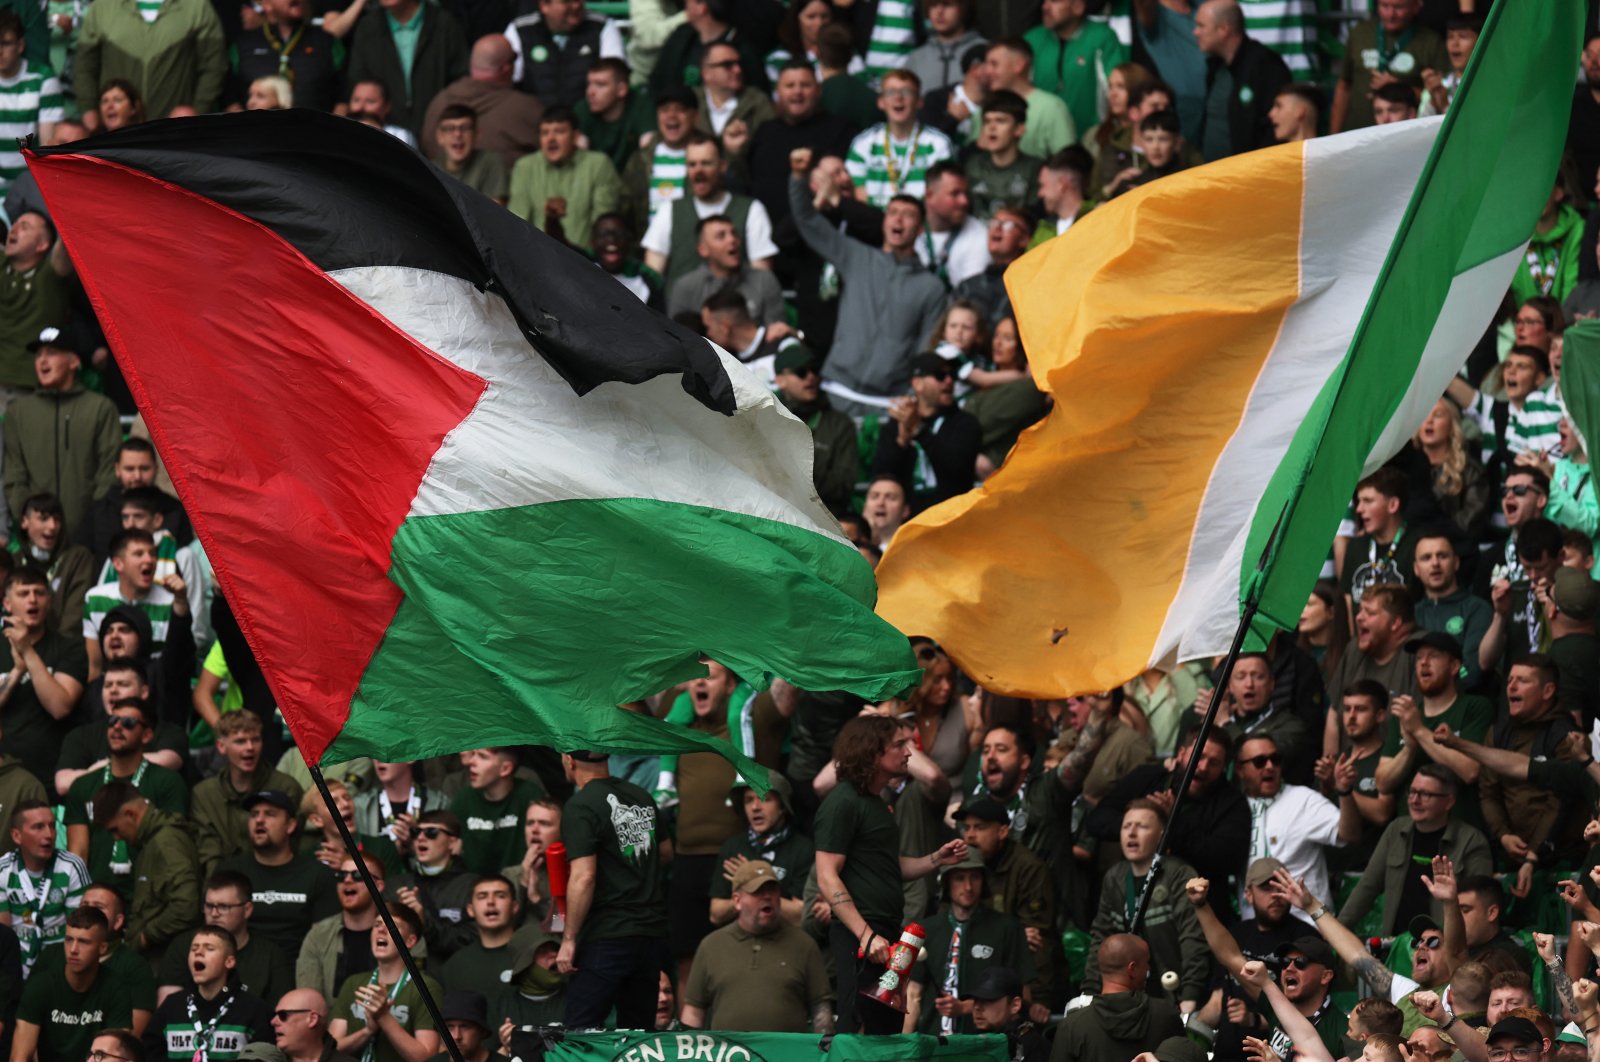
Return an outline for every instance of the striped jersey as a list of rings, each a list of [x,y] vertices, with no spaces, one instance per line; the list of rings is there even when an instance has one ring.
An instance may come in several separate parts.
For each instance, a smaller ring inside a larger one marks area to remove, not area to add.
[[[162,0],[136,0],[138,13],[143,20],[148,23],[154,23],[160,14],[162,4]]]
[[[685,150],[672,148],[658,141],[654,148],[650,165],[648,203],[649,213],[653,215],[658,208],[684,196],[687,168]]]
[[[43,947],[64,940],[64,924],[69,911],[79,906],[84,892],[90,883],[90,875],[83,860],[68,851],[58,851],[48,874],[41,878],[28,871],[23,864],[20,852],[15,850],[0,857],[0,910],[7,914],[21,946],[24,976],[28,976]]]
[[[126,600],[122,597],[119,583],[114,579],[91,589],[85,597],[83,620],[83,636],[88,640],[98,640],[100,626],[109,612],[121,604],[137,608],[145,614],[151,623],[152,656],[158,655],[164,646],[174,601],[173,594],[157,582],[142,600]]]
[[[1563,416],[1562,409],[1548,389],[1540,389],[1529,394],[1521,410],[1511,407],[1505,432],[1505,444],[1510,456],[1529,451],[1554,454],[1559,452],[1558,425]],[[1478,426],[1481,434],[1482,456],[1485,463],[1498,452],[1501,443],[1496,434],[1493,411],[1498,400],[1480,390],[1476,401],[1463,412]]]
[[[169,531],[162,528],[153,532],[156,542],[156,565],[154,573],[154,579],[158,584],[169,575],[180,574],[177,561],[178,547],[176,539]],[[117,578],[112,560],[108,558],[104,563],[98,577],[99,584],[115,583]]]
[[[865,61],[870,80],[876,85],[884,73],[903,67],[907,56],[915,48],[914,29],[917,14],[914,0],[879,0],[875,18],[870,34]]]
[[[853,138],[846,160],[846,169],[858,187],[865,189],[867,201],[883,209],[894,195],[904,194],[922,198],[925,194],[927,169],[938,162],[953,157],[954,153],[950,140],[942,131],[917,124],[907,140],[898,140],[890,136],[886,123],[878,123]]]
[[[59,80],[47,67],[35,73],[24,59],[18,74],[10,79],[0,78],[0,194],[23,172],[25,165],[17,144],[18,140],[37,133],[41,124],[53,124],[64,119],[64,99]]]

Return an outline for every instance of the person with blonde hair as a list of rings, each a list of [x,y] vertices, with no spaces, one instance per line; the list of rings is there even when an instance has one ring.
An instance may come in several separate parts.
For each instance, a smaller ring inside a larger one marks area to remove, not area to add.
[[[246,110],[281,110],[293,108],[293,88],[291,83],[286,77],[279,75],[270,75],[254,79],[250,85],[246,102]]]
[[[1489,519],[1492,485],[1483,465],[1467,451],[1461,409],[1449,397],[1440,397],[1413,437],[1411,444],[1421,450],[1429,463],[1431,489],[1441,510],[1461,532],[1465,541],[1478,541]]]

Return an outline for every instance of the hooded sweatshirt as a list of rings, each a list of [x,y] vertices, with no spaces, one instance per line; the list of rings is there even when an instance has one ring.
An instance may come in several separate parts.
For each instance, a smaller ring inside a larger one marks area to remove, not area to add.
[[[7,409],[4,421],[4,482],[7,502],[12,513],[20,513],[28,496],[45,492],[57,495],[63,507],[63,529],[77,527],[95,498],[107,491],[114,481],[115,452],[123,437],[118,412],[110,400],[77,384],[63,391],[37,391],[14,400]]]
[[[191,821],[151,806],[147,808],[134,841],[134,887],[128,910],[125,934],[130,944],[147,955],[160,955],[171,938],[197,924],[201,914],[201,871],[195,838],[196,828]]]
[[[1153,999],[1141,990],[1098,995],[1086,1006],[1070,1012],[1059,1027],[1052,1053],[1052,1062],[1069,1059],[1073,1062],[1125,1062],[1142,1052],[1153,1051],[1165,1038],[1184,1035],[1184,1028],[1176,1005],[1165,1000]]]

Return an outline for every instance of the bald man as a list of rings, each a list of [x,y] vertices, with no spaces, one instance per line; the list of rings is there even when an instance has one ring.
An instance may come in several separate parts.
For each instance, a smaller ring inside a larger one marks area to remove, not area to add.
[[[1206,58],[1206,90],[1197,145],[1207,162],[1277,143],[1270,112],[1279,89],[1292,80],[1284,59],[1265,45],[1245,35],[1244,17],[1237,0],[1208,0],[1196,11],[1194,33],[1197,45]]]
[[[1170,1001],[1152,998],[1144,991],[1150,968],[1150,952],[1145,942],[1137,936],[1125,933],[1109,935],[1102,943],[1097,954],[1102,981],[1102,991],[1087,1005],[1069,1013],[1059,1027],[1050,1062],[1126,1062],[1142,1052],[1152,1051],[1167,1037],[1185,1035],[1178,1007]]]
[[[458,103],[472,107],[477,114],[477,149],[500,154],[508,171],[518,158],[538,149],[538,127],[544,108],[537,99],[513,87],[512,80],[515,53],[509,40],[501,34],[490,34],[477,39],[471,50],[468,74],[446,86],[432,101],[425,112],[422,146],[429,158],[439,161],[443,154],[436,141],[435,131],[440,115],[447,105]]]
[[[313,989],[295,989],[283,995],[279,1001],[271,1022],[277,1047],[285,1053],[289,1062],[354,1062],[348,1056],[336,1052],[327,1031],[328,1007],[322,995]]]

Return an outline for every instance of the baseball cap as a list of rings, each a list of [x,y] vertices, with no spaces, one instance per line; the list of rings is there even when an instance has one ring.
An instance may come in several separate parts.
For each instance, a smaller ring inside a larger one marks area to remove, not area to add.
[[[441,1007],[442,1015],[445,1021],[467,1021],[486,1031],[490,1029],[487,1011],[487,1001],[482,993],[470,990],[456,990],[445,994]]]
[[[932,351],[916,354],[911,361],[911,377],[934,375],[954,375],[955,367],[949,360]]]
[[[287,794],[279,790],[268,789],[256,792],[250,795],[244,802],[243,807],[247,811],[260,804],[266,803],[278,808],[292,816],[296,815],[298,810],[295,804]]]
[[[26,347],[27,352],[31,354],[46,346],[64,350],[71,350],[70,339],[66,329],[59,326],[51,325],[41,329],[36,339],[29,342]]]
[[[284,1051],[272,1043],[263,1041],[254,1041],[243,1046],[236,1057],[241,1062],[287,1062],[287,1056]]]
[[[1335,967],[1335,955],[1331,947],[1320,937],[1312,935],[1305,935],[1275,949],[1275,954],[1281,958],[1285,957],[1292,952],[1298,952],[1312,962],[1331,968]]]
[[[1578,1025],[1574,1022],[1569,1022],[1560,1032],[1556,1038],[1557,1043],[1570,1043],[1582,1045],[1588,1042]]]
[[[587,750],[571,750],[566,753],[578,762],[591,763],[603,763],[608,761],[609,754]]]
[[[1427,647],[1445,652],[1458,660],[1463,659],[1463,649],[1460,641],[1446,632],[1429,630],[1424,632],[1404,643],[1405,652],[1415,654],[1420,648]]]
[[[1013,998],[1022,995],[1022,984],[1017,973],[1008,966],[998,965],[987,968],[962,998],[984,1002]]]
[[[676,103],[693,110],[699,110],[698,101],[692,89],[682,84],[675,84],[656,94],[656,107],[659,108],[669,103]]]
[[[809,368],[816,368],[817,360],[810,348],[802,343],[796,342],[786,346],[777,353],[774,359],[774,369],[776,373],[795,372]]]
[[[1286,869],[1285,864],[1273,857],[1260,857],[1253,861],[1248,867],[1245,878],[1245,884],[1250,887],[1258,887],[1270,880],[1277,871]]]
[[[971,817],[981,821],[1004,825],[1009,823],[1010,818],[1004,806],[998,801],[990,797],[980,797],[966,801],[957,811],[954,817],[957,821]]]
[[[732,878],[731,887],[735,891],[753,894],[769,883],[777,884],[779,879],[771,863],[764,860],[749,860],[740,866]]]
[[[1441,925],[1429,914],[1419,914],[1411,919],[1407,927],[1408,931],[1415,941],[1419,941],[1425,932],[1442,932]]]
[[[1552,597],[1559,611],[1571,619],[1581,622],[1593,621],[1600,608],[1600,589],[1588,574],[1574,568],[1562,567],[1555,573]]]
[[[1522,1043],[1540,1043],[1543,1037],[1537,1026],[1526,1018],[1512,1016],[1503,1018],[1494,1025],[1486,1038],[1489,1043],[1501,1038],[1510,1038]]]
[[[1162,1041],[1153,1052],[1158,1062],[1206,1062],[1207,1055],[1202,1047],[1187,1036],[1171,1036]]]
[[[768,782],[771,793],[777,796],[781,805],[787,814],[793,815],[794,800],[793,787],[787,778],[775,771],[768,770]],[[748,781],[739,776],[731,788],[731,792],[735,793],[751,787]],[[740,806],[736,802],[735,809]]]

